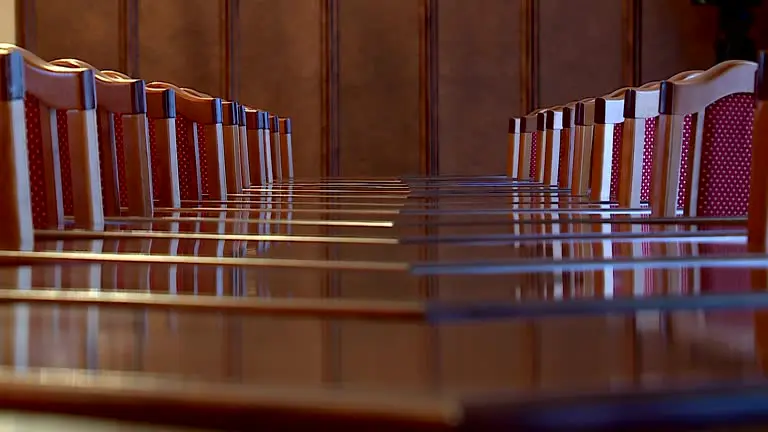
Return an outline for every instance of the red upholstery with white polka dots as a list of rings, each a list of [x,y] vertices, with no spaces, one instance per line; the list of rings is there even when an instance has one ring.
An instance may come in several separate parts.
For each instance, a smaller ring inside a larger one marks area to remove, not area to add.
[[[650,198],[650,187],[652,171],[652,165],[657,121],[657,117],[646,119],[644,135],[643,164],[641,183],[641,201],[648,202]]]
[[[127,177],[125,157],[125,149],[123,135],[122,116],[118,114],[114,116],[115,146],[117,155],[119,191],[119,201],[121,207],[128,207]]]
[[[721,99],[708,107],[705,112],[700,178],[700,192],[697,211],[700,216],[742,216],[747,214],[749,192],[754,114],[754,94],[734,94]],[[702,291],[742,291],[750,288],[750,272],[743,269],[723,269],[702,269]],[[743,245],[709,244],[701,246],[701,254],[718,254],[741,253],[745,251]],[[709,229],[721,229],[724,227],[712,227]]]
[[[26,129],[27,134],[28,156],[30,175],[31,199],[34,227],[38,229],[46,228],[47,209],[46,204],[47,197],[45,187],[43,149],[40,120],[40,111],[38,101],[34,96],[27,94],[24,101],[25,105]]]
[[[161,191],[165,191],[167,189],[167,185],[160,181],[159,169],[160,163],[157,152],[157,142],[154,121],[148,118],[148,130],[150,154],[150,160],[152,171],[152,182],[153,198],[158,196]]]
[[[59,143],[60,156],[61,176],[64,214],[70,216],[74,214],[73,211],[72,178],[70,154],[68,138],[67,118],[66,111],[58,110],[56,114]]]
[[[684,117],[683,129],[683,133],[681,153],[681,159],[679,183],[678,196],[678,209],[684,209],[687,201],[686,194],[689,186],[687,182],[688,172],[688,156],[692,138],[692,119],[690,115]]]
[[[706,108],[704,126],[700,178],[700,191],[697,211],[700,216],[742,216],[747,214],[752,146],[752,132],[754,117],[754,94],[736,94],[725,97]]]
[[[618,188],[620,176],[619,175],[619,171],[621,155],[621,147],[623,132],[623,124],[621,123],[615,125],[613,130],[612,149],[611,174],[610,189],[610,196],[612,200],[616,200],[618,193]]]
[[[177,147],[180,196],[182,200],[199,200],[195,183],[196,176],[197,178],[194,156],[194,149],[188,139],[189,133],[192,123],[185,116],[178,115],[176,122]]]
[[[206,140],[203,126],[199,124],[197,125],[198,131],[198,149],[199,153],[200,169],[199,167],[201,185],[202,193],[204,197],[209,194],[208,183],[208,167],[206,151]]]
[[[566,136],[566,132],[564,129],[561,133],[561,139],[558,158],[558,168],[557,177],[559,181],[559,176],[561,167],[563,167],[567,160],[567,156],[569,149],[569,143],[565,140]]]
[[[531,152],[529,174],[530,178],[536,180],[536,171],[538,156],[538,133],[534,131],[531,135]]]

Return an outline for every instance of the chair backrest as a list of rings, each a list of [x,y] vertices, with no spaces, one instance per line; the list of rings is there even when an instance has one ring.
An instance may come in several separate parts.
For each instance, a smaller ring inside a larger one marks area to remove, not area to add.
[[[752,138],[752,152],[750,190],[748,214],[748,236],[747,247],[749,252],[763,254],[768,253],[768,170],[765,166],[765,162],[768,158],[768,52],[762,51],[759,55],[756,75],[755,96],[754,124]],[[751,288],[763,290],[768,286],[768,271],[761,269],[752,271],[751,280]]]
[[[683,210],[687,216],[734,216],[746,214],[749,192],[752,134],[755,63],[744,61],[727,61],[719,64],[689,79],[681,81],[666,80],[661,83],[658,129],[656,134],[652,180],[651,207],[653,215],[667,217],[674,216],[682,198]],[[679,180],[684,173],[685,181]]]
[[[624,96],[628,88],[622,88],[602,97],[596,98],[594,104],[594,131],[590,185],[590,200],[597,202],[609,202],[617,196],[619,180],[619,166],[623,126]]]
[[[573,131],[574,135],[574,156],[572,186],[572,190],[575,195],[585,195],[589,192],[593,143],[595,102],[594,99],[587,99],[575,103],[574,115],[575,114]]]
[[[538,175],[539,159],[543,159],[543,155],[540,147],[540,136],[544,129],[544,124],[545,118],[542,110],[537,110],[530,114],[521,118],[521,131],[522,135],[521,140],[523,143],[523,152],[526,156],[523,160],[527,174],[526,180],[531,180],[535,182],[540,182]],[[542,171],[542,181],[543,179],[543,169]]]
[[[280,144],[283,180],[292,180],[294,176],[293,147],[292,136],[292,122],[291,118],[284,118],[280,117]]]
[[[161,82],[153,82],[146,85],[150,88],[175,90],[176,96],[177,123],[176,127],[179,162],[179,181],[182,200],[200,201],[206,199],[221,201],[227,199],[227,183],[224,159],[223,126],[223,111],[221,98],[198,97],[172,84]]]
[[[226,175],[226,183],[228,192],[238,194],[242,193],[243,189],[242,172],[240,133],[240,128],[241,116],[240,112],[241,106],[237,102],[229,101],[222,101],[222,127],[224,158],[224,164]],[[184,91],[196,97],[212,99],[213,96],[188,88],[183,88]]]
[[[244,189],[247,189],[251,187],[251,177],[250,168],[251,164],[249,152],[248,135],[248,130],[247,126],[248,118],[246,114],[246,108],[244,105],[240,105],[238,113],[239,117],[239,127],[238,131],[239,135],[239,143],[240,145],[238,149],[241,167],[241,181]]]
[[[507,167],[506,172],[507,176],[514,179],[519,179],[519,166],[522,155],[521,133],[520,128],[522,119],[515,117],[509,119],[508,127]]]
[[[653,153],[657,119],[659,112],[659,104],[660,82],[650,82],[640,87],[626,90],[624,101],[624,123],[620,156],[620,179],[617,192],[617,202],[621,207],[636,208],[640,206],[642,202],[648,202],[650,195],[650,185],[653,160]],[[686,80],[697,75],[702,72],[696,70],[679,73],[668,79],[672,81]],[[681,181],[686,178],[682,174]]]
[[[0,190],[0,203],[3,207],[3,211],[0,215],[0,248],[4,250],[33,251],[34,244],[33,210],[30,179],[30,160],[32,156],[28,157],[25,118],[25,97],[27,90],[25,83],[25,75],[30,74],[42,75],[31,80],[33,85],[39,85],[45,77],[45,67],[41,64],[26,64],[22,54],[15,46],[0,46],[0,176],[3,186]],[[21,289],[29,289],[32,285],[32,273],[30,267],[20,267],[11,274],[3,272],[3,282]],[[44,223],[48,221],[44,217],[40,220]],[[66,80],[67,84],[72,85],[71,80]],[[42,176],[38,171],[35,176]],[[41,209],[46,210],[42,204]]]
[[[575,106],[576,102],[572,102],[563,107],[562,113],[562,123],[561,140],[559,162],[558,187],[567,189],[572,187],[572,181],[574,161],[574,154],[575,132],[574,134]]]
[[[159,207],[172,208],[181,208],[179,186],[179,180],[178,157],[176,135],[176,95],[173,89],[149,88],[145,88],[145,95],[147,103],[148,131],[152,175],[152,188],[153,200]],[[127,75],[116,71],[106,70],[101,72],[106,76],[119,79],[131,79]]]
[[[120,216],[122,207],[126,207],[128,216],[149,217],[153,214],[152,174],[147,116],[145,83],[141,80],[111,76],[103,73],[85,62],[74,59],[60,59],[50,63],[60,66],[92,69],[96,78],[96,89],[98,104],[99,150],[104,210],[106,216]],[[61,136],[66,133],[66,125],[60,122],[58,131]]]
[[[247,122],[246,120],[248,139],[247,138],[248,150],[248,154],[250,161],[250,167],[251,185],[256,185],[265,186],[270,180],[272,176],[271,171],[271,157],[267,157],[267,152],[265,138],[269,136],[266,128],[268,120],[268,113],[263,111],[247,108],[246,109]]]
[[[558,106],[544,111],[545,120],[543,137],[546,150],[544,155],[543,180],[544,184],[550,186],[557,186],[558,182],[561,147],[562,146],[561,137],[561,132],[563,128],[563,106]]]
[[[9,44],[0,44],[0,49],[18,52],[24,57],[26,86],[25,103],[26,124],[30,170],[35,226],[62,227],[64,222],[64,205],[62,181],[62,171],[66,170],[74,180],[69,189],[71,197],[71,212],[74,216],[76,226],[99,231],[104,228],[104,216],[99,168],[95,84],[94,73],[90,69],[55,66],[45,62],[27,51]],[[60,146],[66,140],[67,165],[62,164]],[[59,133],[59,122],[66,123],[67,137],[62,137]]]

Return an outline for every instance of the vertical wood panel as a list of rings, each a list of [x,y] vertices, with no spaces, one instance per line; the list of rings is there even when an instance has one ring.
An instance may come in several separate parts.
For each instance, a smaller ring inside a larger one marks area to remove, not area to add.
[[[322,159],[324,111],[323,106],[323,0],[246,0],[240,2],[239,18],[242,23],[240,51],[240,100],[250,106],[273,111],[293,119],[294,164],[298,178],[315,178],[321,175],[325,164]],[[259,342],[243,345],[245,375],[251,381],[290,383],[321,383],[325,367],[323,353],[326,349],[323,323],[317,320],[300,320],[248,319],[243,333],[258,338]],[[290,293],[297,297],[321,297],[325,277],[321,272],[270,272],[267,285],[274,296]],[[325,252],[323,245],[303,245],[297,248],[287,244],[274,244],[271,253],[301,259],[323,259]],[[255,271],[251,277],[258,278]]]
[[[119,60],[119,67],[121,71],[130,76],[136,77],[140,76],[139,53],[139,0],[119,0],[119,46],[118,50]]]
[[[340,108],[341,176],[388,176],[418,174],[421,170],[419,83],[420,30],[423,30],[422,2],[411,0],[355,0],[339,2]],[[428,346],[428,333],[424,327],[411,324],[386,324],[367,322],[342,322],[339,327],[342,379],[353,386],[410,388],[424,388],[430,381],[428,359],[425,352]],[[420,297],[419,282],[402,274],[382,274],[378,275],[343,273],[341,277],[340,294],[346,298],[415,299]],[[417,260],[419,255],[416,249],[394,251],[390,248],[339,246],[340,259],[391,260]]]
[[[498,156],[506,153],[507,118],[520,114],[521,82],[520,68],[521,60],[519,53],[521,41],[520,16],[522,9],[521,0],[481,0],[474,2],[459,0],[440,0],[439,67],[439,111],[440,161],[441,171],[446,174],[487,174],[504,172],[505,158]]]
[[[439,7],[440,3],[436,0],[421,0],[420,9],[419,60],[419,100],[420,122],[419,126],[420,140],[421,175],[437,176],[440,172],[439,165],[438,128],[439,106],[439,49],[438,45],[439,33]]]
[[[340,87],[339,74],[339,49],[338,0],[321,0],[322,57],[321,62],[322,67],[321,102],[323,115],[322,122],[322,137],[321,162],[323,162],[321,174],[325,177],[336,177],[340,175],[340,152],[339,133],[340,129],[339,110]]]
[[[241,2],[240,19],[244,23],[255,23],[242,25],[241,46],[241,101],[251,106],[278,112],[293,119],[294,161],[297,177],[319,177],[322,171],[321,155],[322,151],[322,79],[321,2],[317,0],[282,0],[278,2],[267,0],[249,0]]]
[[[386,176],[420,173],[419,136],[419,2],[411,0],[357,0],[339,2],[340,46],[340,118],[341,176]]]
[[[644,81],[662,80],[682,71],[694,69],[706,69],[715,63],[715,40],[717,32],[717,8],[711,7],[692,6],[690,0],[644,0],[642,9],[643,17],[643,29],[642,76]]]
[[[183,87],[191,87],[203,92],[218,96],[222,87],[223,78],[220,69],[220,60],[224,54],[221,49],[220,30],[220,1],[202,0],[140,0],[140,60],[142,67],[142,78],[151,81],[168,81]]]
[[[36,25],[37,21],[36,14],[36,0],[15,0],[15,10],[16,26],[15,31],[16,35],[16,39],[15,43],[22,47],[34,52],[36,51],[36,38],[37,30]]]
[[[564,104],[577,99],[605,94],[622,86],[622,2],[615,0],[549,0],[539,2],[540,12],[540,107]]]
[[[520,101],[520,110],[519,115],[523,115],[529,113],[538,106],[539,94],[539,9],[537,0],[521,0],[520,27],[521,34],[520,53],[521,94]]]
[[[34,37],[36,41],[35,53],[46,60],[68,57],[81,59],[101,69],[116,69],[120,66],[119,43],[119,13],[117,1],[93,0],[36,0],[37,33]]]
[[[239,96],[240,85],[239,81],[240,75],[239,53],[240,41],[240,4],[240,0],[224,0],[221,5],[222,9],[222,22],[221,29],[224,54],[222,64],[222,70],[223,80],[221,93],[226,99],[233,100],[238,100]]]
[[[622,62],[623,86],[640,86],[642,82],[642,0],[623,0],[622,5],[622,27],[623,31]]]

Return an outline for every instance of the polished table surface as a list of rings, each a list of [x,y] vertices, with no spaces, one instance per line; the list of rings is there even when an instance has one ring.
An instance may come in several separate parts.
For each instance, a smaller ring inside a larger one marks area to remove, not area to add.
[[[358,269],[326,269],[303,265],[280,266],[256,260],[245,269],[246,291],[217,293],[202,286],[198,291],[138,293],[131,285],[100,289],[65,285],[55,292],[45,285],[25,293],[0,292],[2,332],[0,385],[19,390],[0,397],[7,406],[24,408],[31,401],[44,399],[86,408],[118,406],[124,409],[150,403],[170,413],[180,404],[212,417],[235,407],[262,413],[273,411],[374,419],[445,428],[470,419],[481,425],[526,424],[545,430],[542,418],[558,418],[562,427],[579,419],[573,409],[609,410],[647,428],[651,426],[628,414],[643,407],[647,421],[671,421],[656,404],[658,391],[674,392],[679,416],[694,415],[683,403],[705,396],[721,402],[765,393],[758,335],[760,316],[750,309],[768,305],[768,297],[750,290],[748,269],[713,263],[695,272],[697,279],[668,289],[657,283],[632,284],[633,273],[642,272],[645,281],[670,277],[670,272],[688,272],[690,265],[666,266],[670,257],[686,258],[693,249],[699,257],[741,257],[745,250],[743,224],[725,222],[703,226],[641,223],[643,214],[610,215],[600,207],[532,198],[510,213],[510,196],[485,195],[401,200],[389,211],[386,204],[398,199],[361,197],[359,205],[342,202],[307,204],[298,199],[276,203],[262,218],[257,237],[249,237],[247,258],[362,263]],[[132,251],[147,225],[133,221],[111,229],[128,235],[106,239]],[[58,245],[41,231],[36,250],[77,250],[88,240],[69,238]],[[629,264],[612,272],[615,281],[610,291],[595,289],[594,278],[604,272],[606,259]],[[119,264],[121,274],[138,273],[151,263]],[[646,269],[630,264],[653,259],[665,265]],[[276,313],[287,300],[305,307]],[[346,312],[323,310],[318,305],[343,304]],[[581,257],[553,256],[561,250],[580,251]],[[55,266],[34,265],[35,273],[55,272]],[[83,264],[66,263],[68,273],[84,270]],[[610,258],[593,257],[596,250],[611,250]],[[698,422],[707,411],[705,404],[697,403]],[[191,426],[224,426],[199,420]],[[234,298],[239,306],[221,301]],[[161,421],[147,413],[147,421]]]

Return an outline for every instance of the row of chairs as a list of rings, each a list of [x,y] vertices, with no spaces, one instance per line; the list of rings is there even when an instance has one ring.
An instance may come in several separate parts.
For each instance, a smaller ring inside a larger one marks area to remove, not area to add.
[[[27,144],[4,162],[14,167],[6,173],[18,172],[14,182],[17,188],[9,192],[17,202],[9,214],[19,219],[12,226],[28,233],[13,236],[18,243],[10,249],[26,250],[32,246],[30,229],[57,230],[73,227],[98,231],[118,229],[132,224],[136,228],[224,234],[242,232],[252,227],[227,222],[229,210],[213,210],[205,214],[220,220],[218,224],[178,223],[185,210],[223,204],[228,200],[245,199],[250,193],[293,178],[292,119],[162,82],[147,83],[114,71],[100,71],[81,61],[68,59],[46,62],[18,47],[5,45],[1,47],[8,72],[6,76],[9,108],[6,122],[16,144]],[[132,252],[223,256],[223,242],[194,241],[143,242]],[[143,289],[151,285],[166,292],[176,292],[177,279],[173,268],[150,278],[148,274],[131,281]],[[105,243],[87,242],[80,245],[90,252],[118,252],[119,241]],[[52,287],[62,286],[60,269],[38,275],[42,284]],[[200,277],[195,272],[178,279],[178,284],[196,291]],[[243,256],[245,242],[227,242],[227,256]],[[216,271],[206,283],[219,293],[223,288],[222,271]],[[103,273],[103,282],[116,284],[116,271]],[[64,247],[60,241],[45,245],[59,251]],[[135,225],[136,218],[145,218],[147,223]],[[25,217],[27,202],[30,206],[31,218]],[[33,282],[20,280],[20,287]],[[67,282],[76,285],[83,282],[75,280]],[[166,223],[169,216],[178,221]],[[198,217],[205,213],[191,212]]]

